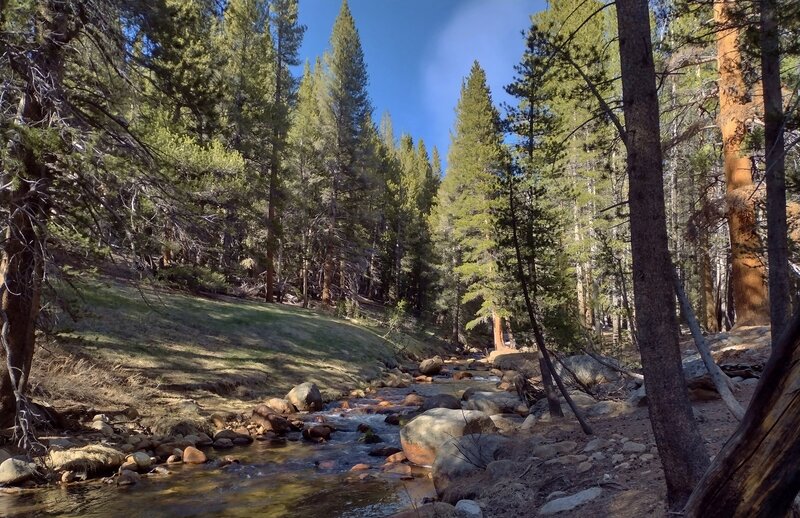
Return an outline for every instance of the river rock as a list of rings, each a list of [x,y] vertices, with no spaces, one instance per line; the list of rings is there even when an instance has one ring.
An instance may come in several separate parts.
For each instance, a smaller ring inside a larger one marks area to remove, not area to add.
[[[272,408],[266,405],[261,405],[252,411],[252,421],[264,428],[264,432],[273,432],[279,435],[283,435],[291,431],[291,425],[287,419],[271,412]]]
[[[513,370],[518,371],[523,369],[525,365],[531,362],[538,363],[537,353],[525,352],[517,352],[513,350],[502,350],[500,351],[492,351],[488,358],[494,368],[502,371]],[[499,376],[503,376],[500,372]]]
[[[122,486],[130,485],[134,485],[140,482],[141,478],[139,474],[134,471],[128,470],[122,470],[117,479],[117,485]]]
[[[412,392],[405,397],[402,403],[403,406],[422,406],[425,402],[425,398],[416,393]]]
[[[550,515],[566,511],[570,511],[600,496],[603,491],[601,487],[593,487],[569,496],[554,499],[546,503],[539,511],[539,515]]]
[[[153,434],[165,436],[175,436],[180,435],[184,436],[193,435],[197,437],[202,437],[212,432],[211,427],[207,421],[199,418],[193,418],[169,416],[165,416],[157,419],[150,425]]]
[[[473,378],[473,374],[469,372],[463,371],[458,371],[453,374],[453,379],[458,381],[459,380],[469,379]]]
[[[469,434],[447,440],[438,450],[432,469],[432,477],[437,494],[441,497],[445,491],[456,479],[469,476],[485,470],[488,464],[499,459],[502,455],[507,454],[511,439],[495,434]]]
[[[227,438],[221,438],[219,439],[215,439],[213,443],[213,448],[222,450],[223,449],[229,449],[234,447],[234,444],[232,440]]]
[[[489,392],[474,392],[469,397],[465,405],[465,409],[482,411],[488,415],[505,414],[514,413],[517,406],[521,402],[518,398],[511,396],[507,393]]]
[[[184,463],[189,464],[202,464],[206,462],[207,458],[205,454],[201,451],[194,447],[191,446],[184,449],[182,457]]]
[[[297,410],[294,405],[285,399],[279,398],[271,398],[265,401],[264,401],[263,405],[268,407],[273,411],[269,413],[282,414],[294,414]]]
[[[314,383],[308,382],[296,386],[286,395],[285,399],[300,411],[317,411],[322,410],[323,406],[322,396],[318,388]]]
[[[408,459],[415,464],[426,465],[432,465],[440,446],[449,439],[469,434],[492,433],[496,431],[496,427],[488,415],[482,412],[476,411],[436,408],[425,412],[416,417],[403,427],[400,432],[401,445]]]
[[[0,464],[0,484],[13,485],[21,483],[33,478],[36,474],[36,465],[20,459],[11,458],[4,461]]]
[[[150,456],[143,452],[137,452],[128,457],[128,459],[133,461],[136,467],[136,471],[143,471],[149,469],[153,464],[152,460]]]
[[[428,359],[423,360],[420,364],[419,369],[420,374],[427,376],[433,376],[439,374],[442,370],[444,366],[444,360],[439,356],[435,356],[435,357]]]
[[[125,460],[125,456],[121,451],[104,445],[95,444],[82,447],[59,451],[51,451],[48,456],[48,465],[55,471],[63,471],[67,470],[88,473],[100,473],[113,471],[120,467]]]
[[[332,430],[329,426],[321,425],[317,425],[309,428],[304,429],[302,433],[303,438],[307,440],[319,442],[326,441],[330,440]]]
[[[461,409],[461,403],[456,397],[449,394],[439,394],[426,398],[419,411],[424,412],[436,408]]]
[[[572,373],[583,384],[590,387],[603,383],[616,382],[621,379],[621,374],[617,371],[599,362],[591,356],[586,354],[570,356],[565,358],[560,362],[557,362],[554,366],[558,375],[567,382],[572,381]],[[602,357],[604,362],[614,365],[618,365],[617,360],[607,357]]]
[[[379,446],[379,447],[372,448],[368,454],[369,456],[380,457],[389,457],[398,453],[402,452],[402,450],[398,448],[391,446]]]

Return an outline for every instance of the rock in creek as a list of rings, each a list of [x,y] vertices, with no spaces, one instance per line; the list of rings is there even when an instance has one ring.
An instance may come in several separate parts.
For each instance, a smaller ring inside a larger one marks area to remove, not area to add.
[[[296,386],[286,395],[285,399],[300,411],[317,411],[322,410],[323,406],[322,396],[318,388],[314,383],[307,382]]]
[[[428,359],[422,361],[419,366],[419,371],[422,375],[429,376],[433,376],[439,374],[442,370],[444,366],[444,360],[439,356],[435,356],[435,357]]]
[[[401,429],[400,434],[401,445],[408,459],[415,464],[424,465],[431,465],[434,461],[439,448],[449,439],[469,434],[486,434],[496,432],[496,427],[488,415],[480,411],[459,410],[438,408],[424,412],[412,420]]]

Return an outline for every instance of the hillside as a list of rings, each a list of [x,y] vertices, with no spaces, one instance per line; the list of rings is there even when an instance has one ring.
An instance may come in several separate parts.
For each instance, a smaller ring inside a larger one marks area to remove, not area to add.
[[[132,406],[146,415],[158,399],[160,406],[191,399],[210,409],[233,410],[262,395],[282,395],[300,381],[314,381],[331,399],[376,377],[388,366],[395,366],[397,359],[421,357],[441,349],[442,343],[429,332],[391,331],[377,319],[381,315],[373,309],[370,316],[358,320],[342,319],[314,310],[287,305],[269,304],[227,297],[204,298],[151,285],[135,285],[105,277],[80,280],[75,289],[63,285],[58,290],[70,311],[61,313],[53,335],[38,352],[33,379],[35,396],[60,406],[80,403],[98,408]]]

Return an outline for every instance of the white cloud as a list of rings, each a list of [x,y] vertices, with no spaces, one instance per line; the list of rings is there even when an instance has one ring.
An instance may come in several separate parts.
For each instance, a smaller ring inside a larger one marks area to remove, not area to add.
[[[443,146],[449,145],[449,132],[454,119],[454,109],[458,99],[463,78],[468,74],[474,60],[478,60],[486,72],[495,104],[500,100],[508,100],[503,87],[513,79],[514,73],[513,66],[520,60],[524,47],[524,43],[521,32],[529,27],[530,15],[542,2],[533,0],[462,0],[457,10],[438,35],[422,66],[423,92],[427,117],[431,122],[437,143]]]

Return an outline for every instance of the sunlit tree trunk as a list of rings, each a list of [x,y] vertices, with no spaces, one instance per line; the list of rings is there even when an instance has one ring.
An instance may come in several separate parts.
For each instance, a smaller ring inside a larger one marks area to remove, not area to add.
[[[726,180],[728,220],[732,255],[731,281],[736,319],[735,325],[759,325],[768,323],[769,314],[764,265],[759,256],[763,244],[758,234],[753,193],[752,166],[750,157],[743,155],[742,148],[747,132],[746,121],[752,108],[743,75],[741,55],[738,40],[739,32],[731,15],[731,10],[737,3],[730,0],[714,1],[714,19],[718,26],[717,39],[717,54],[719,74],[719,91],[720,105],[719,124],[723,138],[724,171]]]
[[[503,336],[502,319],[493,308],[492,313],[493,341],[495,350],[501,350],[505,348],[505,344]]]

